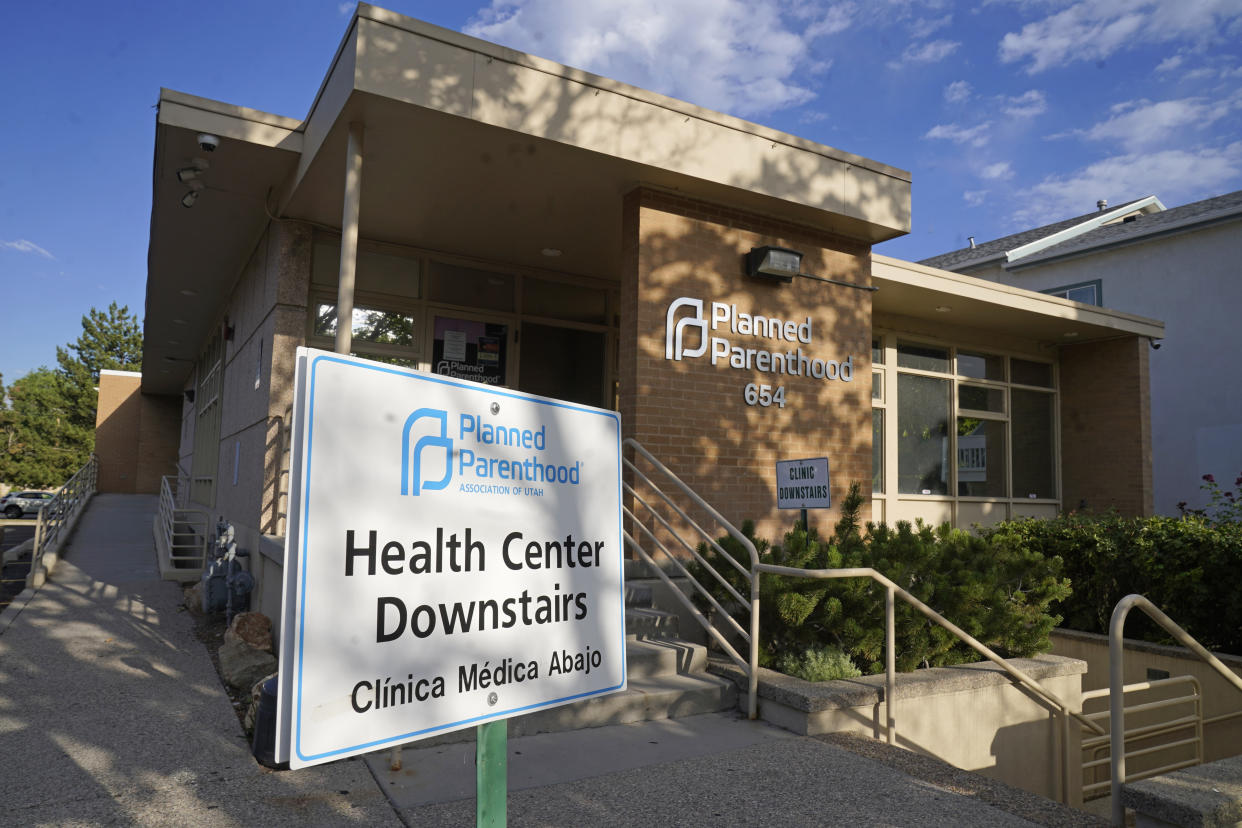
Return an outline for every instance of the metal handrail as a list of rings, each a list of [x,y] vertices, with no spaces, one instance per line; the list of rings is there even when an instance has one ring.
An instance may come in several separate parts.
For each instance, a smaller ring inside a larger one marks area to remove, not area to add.
[[[42,586],[55,563],[44,567],[44,558],[56,555],[90,498],[96,493],[99,463],[98,457],[93,452],[86,463],[58,490],[50,501],[43,506],[38,513],[30,567],[26,585],[37,588]]]
[[[869,568],[807,570],[760,563],[754,544],[637,441],[629,437],[623,443],[645,459],[682,493],[714,519],[747,550],[751,559],[749,575],[751,586],[750,631],[747,635],[730,616],[726,615],[749,646],[749,657],[746,664],[729,643],[672,582],[638,541],[627,531],[623,532],[626,545],[638,554],[672,590],[673,594],[689,609],[693,616],[748,675],[748,716],[753,719],[757,714],[759,615],[760,576],[764,573],[793,577],[828,579],[868,577],[886,588],[886,733],[889,743],[895,743],[896,730],[892,704],[895,694],[895,600],[898,596],[1001,668],[1019,683],[1062,713],[1062,792],[1067,804],[1070,796],[1069,721],[1072,717],[1090,731],[1102,735],[1106,732],[1100,725],[1088,719],[1026,673],[1007,662],[996,653],[882,574]],[[740,564],[724,551],[710,534],[694,521],[627,458],[622,458],[626,468],[639,478],[695,532],[746,574]],[[720,612],[725,610],[638,517],[627,507],[625,512],[702,595]],[[653,515],[660,523],[705,569],[719,580],[725,580],[629,484],[624,483],[624,490]],[[740,596],[729,590],[740,602]]]
[[[161,486],[159,506],[159,526],[160,538],[163,542],[160,554],[170,568],[177,568],[178,563],[190,563],[190,570],[197,569],[201,571],[206,564],[208,540],[207,533],[211,518],[204,510],[178,507],[172,484],[178,482],[176,478],[164,475],[161,479]],[[201,527],[201,533],[196,533],[197,540],[193,544],[178,543],[176,539],[176,527],[178,523],[192,524]],[[191,550],[188,554],[179,553],[183,549]]]
[[[1242,679],[1232,672],[1218,659],[1144,596],[1130,593],[1116,605],[1111,618],[1109,634],[1110,689],[1111,773],[1111,821],[1113,826],[1124,826],[1125,808],[1121,798],[1121,787],[1125,783],[1124,722],[1124,688],[1122,684],[1124,673],[1124,624],[1131,608],[1139,608],[1181,644],[1195,653],[1238,690],[1242,692]]]
[[[646,536],[652,540],[699,594],[704,596],[734,626],[748,646],[748,658],[743,659],[729,642],[680,590],[628,530],[622,532],[626,545],[643,559],[706,631],[747,674],[748,684],[747,712],[750,719],[757,718],[758,679],[759,603],[757,566],[759,559],[754,543],[632,437],[622,443],[644,459],[683,494],[711,517],[748,552],[751,564],[750,572],[741,567],[742,574],[748,575],[751,586],[749,632],[745,631],[693,576],[677,557],[669,553],[665,546],[630,508],[624,510]],[[722,553],[727,560],[733,560],[719,545],[713,536],[692,519],[633,462],[623,455],[622,459],[626,469],[639,478],[707,543]],[[692,556],[716,578],[723,582],[722,576],[712,567],[628,483],[623,483],[625,491],[659,520],[662,526],[690,551]]]
[[[1130,684],[1123,686],[1123,693],[1136,693],[1185,684],[1191,686],[1188,694],[1136,705],[1126,708],[1127,715],[1189,705],[1193,706],[1193,713],[1168,720],[1129,729],[1124,733],[1124,742],[1132,744],[1191,729],[1195,733],[1192,737],[1128,752],[1125,758],[1135,758],[1181,747],[1193,746],[1195,758],[1148,769],[1131,777],[1132,781],[1155,776],[1203,762],[1203,728],[1206,722],[1203,715],[1201,682],[1193,676],[1185,675]],[[1091,751],[1096,758],[1106,749],[1110,755],[1082,762],[1083,773],[1108,766],[1111,770],[1111,733],[1082,740],[1083,753]],[[1091,794],[1102,793],[1111,788],[1111,778],[1083,784],[1084,800]],[[1081,697],[1084,704],[1110,695],[1110,687],[1084,692]],[[1106,709],[1085,715],[1093,721],[1109,718],[1111,711]]]

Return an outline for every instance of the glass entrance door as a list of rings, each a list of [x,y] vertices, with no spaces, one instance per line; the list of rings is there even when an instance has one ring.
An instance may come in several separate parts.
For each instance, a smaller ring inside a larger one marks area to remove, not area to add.
[[[440,375],[498,386],[509,385],[509,326],[505,324],[465,318],[434,315],[431,371]]]

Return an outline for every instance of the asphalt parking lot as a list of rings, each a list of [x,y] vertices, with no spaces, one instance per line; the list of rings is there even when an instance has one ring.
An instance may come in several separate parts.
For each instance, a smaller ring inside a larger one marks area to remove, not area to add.
[[[10,563],[6,558],[0,570],[0,610],[2,610],[24,589],[26,576],[29,571],[29,553]],[[0,557],[16,546],[33,537],[36,522],[33,518],[13,520],[0,519]]]

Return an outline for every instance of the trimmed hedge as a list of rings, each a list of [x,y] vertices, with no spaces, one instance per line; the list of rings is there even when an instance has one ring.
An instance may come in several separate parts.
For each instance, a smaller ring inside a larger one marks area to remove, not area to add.
[[[1060,557],[1074,592],[1060,603],[1065,627],[1107,635],[1111,614],[1118,601],[1130,592],[1144,595],[1209,649],[1242,654],[1242,601],[1237,594],[1242,581],[1242,522],[1214,521],[1203,515],[1188,514],[1180,518],[1161,517],[1133,518],[1071,514],[1050,520],[1028,519],[1004,523],[981,531],[989,542],[1020,545],[1048,557]],[[1172,640],[1141,612],[1130,612],[1125,635],[1163,644]]]
[[[1061,621],[1048,608],[1069,595],[1069,583],[1060,577],[1060,560],[1028,549],[1014,533],[985,538],[960,530],[900,522],[894,527],[870,524],[861,528],[858,515],[863,499],[855,483],[842,504],[842,517],[827,539],[797,523],[778,547],[753,538],[753,523],[747,521],[742,530],[754,541],[764,563],[807,569],[873,567],[1004,657],[1027,657],[1050,649],[1049,633]],[[884,671],[884,589],[867,578],[827,581],[764,575],[760,582],[760,662],[766,666],[830,645],[842,650],[864,674]],[[981,656],[899,598],[896,609],[897,665],[902,671],[977,661]],[[748,581],[704,544],[698,550],[744,597],[750,593]],[[727,537],[719,541],[726,552],[749,568],[749,561],[739,544]],[[700,570],[695,577],[706,586],[717,582]],[[727,607],[731,602],[720,587],[712,593]]]

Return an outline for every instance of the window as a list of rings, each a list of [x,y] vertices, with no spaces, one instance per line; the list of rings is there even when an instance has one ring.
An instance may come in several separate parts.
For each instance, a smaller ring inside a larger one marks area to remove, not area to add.
[[[1027,357],[904,339],[887,333],[873,341],[873,496],[887,503],[882,510],[886,520],[905,519],[922,513],[940,521],[949,515],[964,522],[1054,508],[1058,492],[1056,364]],[[950,506],[916,505],[922,499],[950,501]],[[1018,506],[1032,500],[1041,501],[1042,505]]]
[[[1044,290],[1043,293],[1086,304],[1102,306],[1102,284],[1100,279],[1088,282]]]
[[[215,486],[219,460],[221,418],[222,410],[220,399],[224,344],[223,338],[218,332],[211,340],[198,362],[198,379],[194,402],[196,415],[194,429],[194,447],[192,460],[190,496],[193,502],[210,507],[214,507]]]

